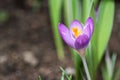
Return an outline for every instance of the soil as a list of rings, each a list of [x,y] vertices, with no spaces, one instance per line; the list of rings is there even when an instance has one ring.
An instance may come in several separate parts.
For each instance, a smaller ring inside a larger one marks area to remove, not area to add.
[[[31,3],[29,2],[33,0],[0,0],[0,11],[4,10],[8,12],[10,17],[9,17],[7,21],[3,22],[0,23],[0,80],[37,80],[38,76],[40,75],[42,79],[43,80],[60,80],[61,74],[61,72],[59,68],[61,66],[64,68],[70,67],[72,68],[74,67],[72,59],[70,55],[69,56],[70,52],[66,51],[69,50],[65,44],[65,59],[61,61],[58,60],[56,53],[56,51],[52,34],[50,19],[49,15],[48,2],[47,0],[42,0],[41,8],[37,11],[33,11]],[[118,56],[117,61],[116,67],[118,67],[120,63],[120,26],[119,28],[120,22],[120,3],[116,3],[115,17],[113,31],[112,30],[112,35],[109,42],[109,46],[108,46],[111,52],[116,52]]]

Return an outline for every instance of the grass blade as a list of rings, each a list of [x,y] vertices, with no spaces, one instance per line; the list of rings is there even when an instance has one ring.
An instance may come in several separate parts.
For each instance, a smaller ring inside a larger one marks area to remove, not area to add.
[[[61,10],[62,4],[62,0],[49,0],[50,14],[52,25],[52,27],[54,38],[57,51],[58,55],[57,53],[59,59],[63,60],[62,59],[64,58],[64,54],[62,42],[61,38],[58,31],[58,24],[60,21]]]
[[[82,0],[82,22],[85,23],[85,22],[89,16],[90,14],[91,9],[93,2],[93,0]]]

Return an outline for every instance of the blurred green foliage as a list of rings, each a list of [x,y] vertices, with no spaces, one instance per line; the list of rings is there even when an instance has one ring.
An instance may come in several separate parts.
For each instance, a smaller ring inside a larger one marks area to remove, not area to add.
[[[62,60],[64,57],[64,51],[63,47],[62,40],[58,31],[58,25],[61,19],[61,15],[62,3],[64,1],[60,0],[49,0],[49,3],[50,15],[52,26],[52,30],[54,38],[56,48],[57,52],[57,55],[60,60]]]
[[[67,74],[65,70],[61,67],[60,68],[62,72],[61,79],[59,80],[72,80],[72,75]]]
[[[40,8],[42,4],[43,0],[34,0],[33,3],[32,7],[33,5],[33,9],[34,11],[38,11]]]
[[[6,11],[0,11],[0,23],[6,22],[9,18],[9,13]]]
[[[110,54],[108,50],[107,49],[105,56],[105,61],[104,65],[103,63],[101,67],[103,80],[118,80],[120,77],[120,66],[116,67],[115,65],[117,57],[116,53],[113,53],[111,57],[110,58]]]
[[[51,13],[52,24],[56,24],[52,26],[54,26],[53,32],[57,31],[57,26],[58,23],[61,19],[61,12],[60,12],[62,8],[62,4],[63,2],[64,16],[65,23],[68,27],[69,26],[72,20],[76,19],[80,21],[80,22],[84,24],[88,17],[91,16],[94,20],[94,31],[93,36],[89,45],[86,51],[86,55],[89,69],[91,77],[92,80],[94,80],[96,79],[96,75],[98,67],[104,54],[104,52],[107,46],[108,42],[110,38],[111,33],[113,25],[114,16],[115,4],[113,0],[102,0],[100,1],[100,5],[98,5],[98,0],[59,0],[51,0],[49,1],[53,3],[50,5]],[[83,75],[84,73],[82,63],[80,57],[78,57],[78,56],[74,50],[70,49],[74,58],[75,67],[76,71],[76,80],[81,80],[85,77]],[[56,37],[58,40],[58,35],[55,34],[57,33],[54,33]],[[59,41],[58,42],[59,44]]]

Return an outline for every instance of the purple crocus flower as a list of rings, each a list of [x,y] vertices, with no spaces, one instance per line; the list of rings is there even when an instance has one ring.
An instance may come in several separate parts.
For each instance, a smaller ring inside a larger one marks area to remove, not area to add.
[[[92,18],[90,17],[89,17],[86,22],[84,26],[83,28],[83,26],[80,22],[79,24],[79,21],[75,20],[71,23],[70,28],[69,30],[65,25],[60,23],[58,26],[58,29],[61,36],[66,43],[67,44],[71,47],[77,50],[79,50],[86,47],[89,43],[93,33],[94,29],[94,23]]]

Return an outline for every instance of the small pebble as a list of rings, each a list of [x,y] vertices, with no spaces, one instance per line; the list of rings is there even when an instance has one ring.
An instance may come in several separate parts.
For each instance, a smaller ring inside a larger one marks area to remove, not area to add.
[[[75,71],[74,68],[69,67],[68,66],[65,70],[67,74],[74,75],[75,75]]]
[[[38,60],[37,59],[34,55],[34,53],[30,51],[27,51],[23,53],[23,57],[25,62],[29,63],[30,65],[35,66],[38,64]]]
[[[5,55],[1,55],[0,58],[0,64],[2,64],[7,61],[7,56]]]

